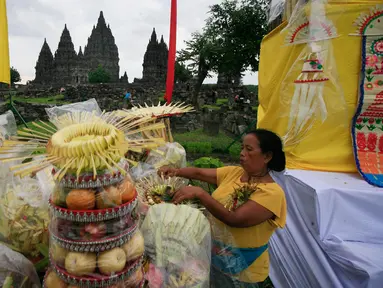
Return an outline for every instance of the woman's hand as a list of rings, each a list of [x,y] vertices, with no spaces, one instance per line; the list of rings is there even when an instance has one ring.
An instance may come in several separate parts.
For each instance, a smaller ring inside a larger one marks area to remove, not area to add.
[[[164,176],[166,178],[178,176],[176,175],[177,173],[177,169],[166,166],[164,166],[160,168],[157,173],[158,173],[159,176]]]
[[[202,193],[206,193],[202,188],[193,186],[185,186],[179,190],[174,194],[172,202],[175,204],[177,204],[181,203],[186,200],[192,200],[198,198],[201,194]]]

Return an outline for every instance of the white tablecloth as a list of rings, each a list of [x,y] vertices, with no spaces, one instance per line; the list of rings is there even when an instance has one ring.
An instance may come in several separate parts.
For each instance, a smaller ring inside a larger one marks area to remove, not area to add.
[[[295,170],[289,170],[285,174],[279,173],[273,174],[275,180],[284,188],[288,204],[288,214],[286,228],[275,233],[270,242],[271,268],[270,275],[276,287],[286,288],[345,287],[383,287],[383,189],[376,188],[368,184],[358,174],[331,173]]]

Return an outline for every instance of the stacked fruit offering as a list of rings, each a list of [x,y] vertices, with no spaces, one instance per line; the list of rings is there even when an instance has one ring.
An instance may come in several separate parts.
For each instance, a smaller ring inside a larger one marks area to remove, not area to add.
[[[122,175],[119,170],[98,171],[96,178],[93,174],[83,174],[78,177],[74,175],[65,175],[56,188],[50,201],[52,220],[50,226],[50,252],[51,270],[47,273],[44,283],[45,288],[68,287],[140,287],[143,283],[142,257],[144,252],[144,242],[142,234],[138,229],[137,194],[135,187],[130,177]],[[128,170],[128,164],[120,164],[124,169]]]

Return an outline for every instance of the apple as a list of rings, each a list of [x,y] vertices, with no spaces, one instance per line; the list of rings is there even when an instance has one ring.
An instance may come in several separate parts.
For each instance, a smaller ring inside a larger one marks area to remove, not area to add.
[[[144,238],[141,232],[138,230],[129,241],[122,246],[122,247],[125,252],[127,260],[128,261],[136,260],[137,259],[144,254],[144,248],[145,250],[144,243]]]
[[[53,242],[50,247],[51,256],[54,262],[59,265],[62,266],[64,265],[66,256],[67,256],[68,252],[67,250],[59,246],[58,243]]]
[[[123,270],[126,264],[126,256],[124,250],[120,248],[114,248],[114,249],[100,253],[97,261],[98,267],[101,273],[107,275],[112,275],[119,272]]]
[[[69,274],[71,274],[75,276],[81,276],[88,275],[94,272],[96,268],[96,254],[92,253],[87,253],[69,252],[66,257],[65,260],[65,268]]]
[[[101,239],[105,236],[107,231],[107,227],[105,223],[101,222],[102,223],[91,223],[87,224],[81,229],[80,234],[82,240],[97,240]]]
[[[59,278],[55,272],[52,271],[51,270],[45,279],[44,282],[46,288],[67,288],[67,284]]]

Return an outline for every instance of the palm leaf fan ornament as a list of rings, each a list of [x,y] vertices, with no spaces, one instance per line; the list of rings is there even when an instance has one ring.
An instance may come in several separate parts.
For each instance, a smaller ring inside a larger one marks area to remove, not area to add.
[[[127,110],[126,109],[118,111],[118,115],[123,116],[130,115],[138,117],[151,117],[165,124],[166,128],[161,130],[154,131],[154,136],[164,138],[168,142],[173,142],[173,138],[171,133],[169,117],[180,115],[187,113],[193,112],[195,111],[193,107],[184,103],[176,102],[177,103],[163,104],[162,106],[160,102],[157,106],[148,106],[145,102],[144,106],[139,105],[135,106],[131,109]],[[151,137],[151,135],[147,132],[142,134],[146,137]]]
[[[51,165],[55,166],[54,175],[55,180],[61,180],[67,172],[78,176],[83,172],[92,172],[95,178],[99,170],[119,170],[124,176],[127,172],[120,163],[127,151],[131,150],[140,151],[144,149],[151,149],[163,144],[163,139],[156,138],[129,140],[128,135],[159,129],[163,129],[164,125],[160,123],[153,123],[151,117],[132,117],[128,115],[124,117],[117,117],[115,112],[107,114],[104,112],[98,117],[94,113],[77,111],[58,116],[49,123],[41,121],[32,122],[31,128],[24,128],[18,131],[18,136],[12,136],[9,140],[5,140],[0,150],[0,154],[8,154],[20,151],[43,151],[42,157],[35,160],[17,165],[10,168],[19,176],[25,176],[39,171]],[[3,162],[10,162],[16,160],[27,160],[30,156],[4,159]]]
[[[306,16],[305,4],[303,5],[293,18],[292,23],[289,23],[288,33],[285,40],[286,45],[298,45],[302,44],[306,45],[298,60],[293,65],[290,71],[294,70],[296,65],[302,65],[301,71],[294,83],[294,93],[291,100],[291,106],[288,118],[287,132],[283,136],[285,146],[293,146],[300,142],[308,132],[313,127],[314,119],[317,118],[324,122],[328,115],[326,104],[324,98],[324,89],[325,85],[330,79],[326,70],[328,65],[330,45],[330,40],[338,36],[336,29],[332,22],[326,18],[325,5],[325,0],[318,0],[310,3],[310,15]],[[284,86],[285,91],[289,90]],[[290,93],[288,97],[290,100]]]
[[[209,279],[211,259],[211,234],[209,222],[201,211],[185,205],[159,204],[150,208],[141,228],[145,241],[145,250],[150,262],[158,268],[167,273],[169,277],[162,277],[166,280],[162,287],[209,287]],[[186,278],[189,284],[177,285]],[[181,279],[176,277],[182,275]]]

